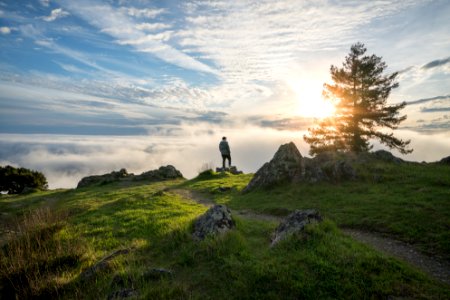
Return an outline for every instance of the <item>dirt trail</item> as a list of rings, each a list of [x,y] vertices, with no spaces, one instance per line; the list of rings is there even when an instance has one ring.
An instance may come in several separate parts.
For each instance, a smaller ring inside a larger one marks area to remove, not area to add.
[[[181,196],[195,201],[208,207],[215,205],[215,203],[210,199],[209,199],[202,194],[201,193],[185,189],[170,189],[169,191],[177,194]],[[233,210],[233,213],[248,219],[267,221],[271,221],[278,222],[283,219],[280,217],[266,214],[256,213],[250,210]]]
[[[376,233],[352,229],[341,229],[344,233],[361,242],[371,246],[377,250],[384,253],[400,259],[407,262],[433,277],[450,285],[450,263],[444,261],[435,257],[429,256],[421,253],[411,245],[407,243],[382,236]]]
[[[440,281],[450,285],[450,263],[435,257],[429,256],[421,253],[412,246],[404,242],[385,237],[373,232],[362,231],[355,229],[349,229],[341,228],[342,232],[356,240],[368,245],[379,251],[404,261],[426,273],[432,277]],[[191,199],[209,207],[215,204],[214,202],[200,193],[185,189],[172,189],[171,191],[185,198]],[[279,222],[283,218],[271,215],[256,213],[249,210],[233,210],[238,215],[245,218],[266,221],[272,221]]]

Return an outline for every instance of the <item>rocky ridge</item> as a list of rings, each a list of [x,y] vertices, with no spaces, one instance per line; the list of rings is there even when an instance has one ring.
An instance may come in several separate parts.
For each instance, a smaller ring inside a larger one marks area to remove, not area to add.
[[[125,181],[147,181],[152,182],[165,180],[172,179],[183,178],[182,173],[174,167],[170,165],[162,166],[158,169],[153,170],[145,172],[139,175],[135,175],[132,173],[128,173],[126,169],[122,169],[118,171],[114,171],[110,173],[99,175],[88,176],[81,179],[78,184],[76,188],[81,188],[96,185],[101,185],[110,183],[114,182]]]
[[[375,160],[398,164],[406,162],[387,151],[381,150],[370,153],[347,153],[325,152],[317,155],[313,158],[303,157],[293,142],[291,142],[280,146],[278,150],[270,161],[266,163],[257,171],[252,179],[242,192],[247,192],[259,188],[265,188],[282,183],[298,183],[303,182],[310,183],[326,181],[331,182],[336,182],[348,180],[354,180],[359,176],[354,164],[363,164],[372,160]],[[373,178],[377,177],[375,173]]]

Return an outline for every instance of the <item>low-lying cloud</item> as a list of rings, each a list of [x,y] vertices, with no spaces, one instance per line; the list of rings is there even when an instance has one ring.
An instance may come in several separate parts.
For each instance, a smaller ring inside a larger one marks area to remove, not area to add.
[[[52,135],[22,135],[0,134],[0,165],[11,165],[29,168],[43,172],[48,179],[50,188],[74,188],[82,177],[90,175],[107,173],[124,168],[136,174],[170,164],[180,170],[187,179],[196,176],[204,164],[220,166],[221,160],[218,144],[222,136],[227,136],[230,144],[233,164],[245,172],[256,172],[263,164],[271,159],[280,145],[291,141],[295,142],[302,155],[308,156],[309,146],[301,139],[305,131],[290,131],[256,127],[225,129],[218,127],[209,128],[194,126],[185,126],[182,134],[175,136],[144,136],[122,137]],[[411,145],[415,152],[404,157],[394,151],[395,155],[401,156],[405,159],[419,161],[436,161],[450,154],[450,133],[443,133],[431,136],[406,130],[399,130],[394,134],[403,139],[412,139]],[[375,142],[375,149],[385,148]]]
[[[297,133],[274,131],[276,130],[247,129],[245,133],[237,129],[233,130],[221,130],[216,127],[217,135],[212,128],[210,133],[205,128],[195,127],[187,127],[182,135],[170,137],[166,136],[144,136],[122,137],[47,135],[14,135],[6,134],[0,135],[0,165],[11,165],[29,168],[41,171],[46,175],[49,181],[50,188],[73,188],[82,177],[90,175],[107,173],[124,168],[131,172],[136,174],[170,164],[181,170],[184,176],[188,178],[195,177],[204,163],[220,166],[221,158],[218,149],[218,143],[223,135],[228,135],[232,151],[233,163],[246,172],[255,172],[265,161],[269,160],[280,144],[292,141],[300,141],[301,135]]]

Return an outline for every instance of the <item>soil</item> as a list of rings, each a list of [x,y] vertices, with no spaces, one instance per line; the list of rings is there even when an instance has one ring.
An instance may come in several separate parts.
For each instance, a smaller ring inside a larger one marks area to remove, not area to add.
[[[450,263],[437,257],[431,256],[420,252],[412,245],[389,237],[383,236],[379,233],[353,229],[341,228],[343,233],[383,253],[404,261],[434,278],[449,285],[450,285]],[[200,193],[184,189],[172,189],[171,191],[185,198],[191,199],[209,207],[215,204],[214,202]],[[245,218],[266,221],[279,222],[283,219],[281,217],[265,214],[256,213],[249,210],[233,210],[238,215]]]

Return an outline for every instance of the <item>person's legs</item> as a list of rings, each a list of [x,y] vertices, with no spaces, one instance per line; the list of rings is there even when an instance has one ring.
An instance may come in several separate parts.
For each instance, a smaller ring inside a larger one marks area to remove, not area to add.
[[[225,168],[225,164],[227,156],[226,155],[222,155],[223,162],[222,166],[223,164],[223,171]]]
[[[230,166],[231,168],[231,155],[228,155],[229,168]]]

